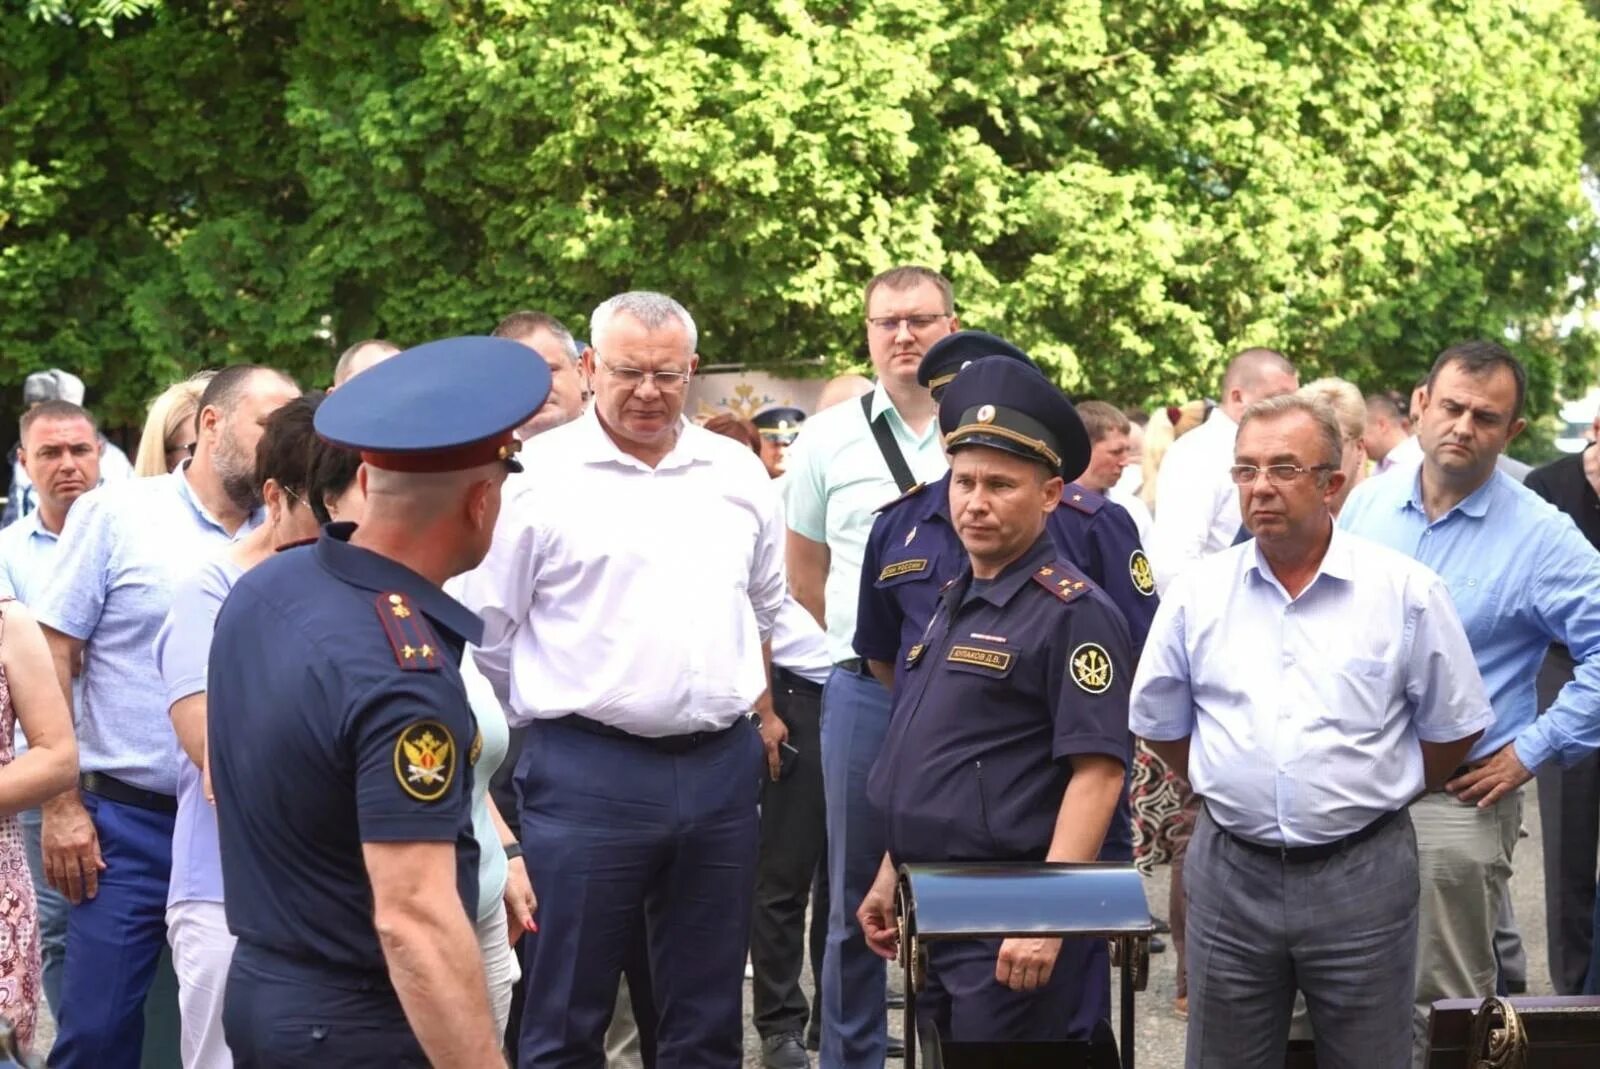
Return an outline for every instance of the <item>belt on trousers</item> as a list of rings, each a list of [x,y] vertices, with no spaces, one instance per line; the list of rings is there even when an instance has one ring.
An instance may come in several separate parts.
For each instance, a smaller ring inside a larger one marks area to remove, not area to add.
[[[1264,844],[1247,839],[1230,832],[1212,818],[1219,831],[1231,841],[1256,853],[1277,857],[1285,863],[1309,863],[1328,859],[1351,847],[1373,837],[1396,818],[1402,810],[1385,812],[1367,825],[1345,837],[1328,843],[1304,846],[1295,846]]]
[[[624,740],[661,753],[676,755],[686,753],[721,738],[742,726],[746,726],[747,717],[741,717],[727,728],[714,731],[656,737],[642,736],[575,714],[549,721],[602,737]]]
[[[774,687],[783,687],[796,692],[820,696],[823,689],[822,685],[813,682],[798,674],[778,666],[774,665],[772,669],[772,676]]]
[[[175,814],[177,810],[177,799],[173,796],[132,786],[103,773],[95,772],[85,772],[80,775],[80,786],[83,791],[114,802],[164,814]]]
[[[864,677],[871,677],[871,671],[866,661],[858,656],[837,662],[836,667],[852,674]]]

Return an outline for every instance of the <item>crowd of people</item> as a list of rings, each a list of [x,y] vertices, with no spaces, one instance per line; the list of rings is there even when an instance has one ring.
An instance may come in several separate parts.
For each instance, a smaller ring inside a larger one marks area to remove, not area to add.
[[[29,376],[0,551],[0,994],[0,1011],[31,1044],[42,997],[59,1025],[49,1065],[90,1069],[140,1065],[144,1005],[164,950],[176,972],[184,1069],[294,1065],[740,1066],[747,976],[764,1067],[876,1069],[899,1053],[886,1028],[897,865],[932,861],[1171,862],[1170,933],[1190,1069],[1279,1065],[1291,1033],[1313,1036],[1322,1066],[1422,1068],[1433,1001],[1526,989],[1526,966],[1508,893],[1526,783],[1539,778],[1552,980],[1558,994],[1600,993],[1596,882],[1600,806],[1600,447],[1530,471],[1504,454],[1525,425],[1524,369],[1493,341],[1452,345],[1409,392],[1363,393],[1337,377],[1308,382],[1274,349],[1238,352],[1211,398],[1152,412],[1062,394],[1013,341],[960,323],[951,282],[928,268],[902,265],[865,284],[863,322],[872,375],[831,380],[815,408],[686,418],[700,344],[691,311],[663,293],[626,292],[598,304],[583,342],[550,314],[512,312],[486,337],[351,345],[318,392],[269,367],[237,364],[174,384],[152,402],[132,463],[102,436],[76,376],[54,369]],[[1110,1042],[1110,968],[1103,940],[1016,938],[943,943],[930,951],[918,1012],[948,1040]]]

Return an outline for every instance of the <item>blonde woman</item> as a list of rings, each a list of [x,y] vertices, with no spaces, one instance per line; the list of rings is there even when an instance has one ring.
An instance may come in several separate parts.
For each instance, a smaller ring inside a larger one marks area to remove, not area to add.
[[[1330,503],[1332,514],[1337,516],[1353,488],[1365,478],[1369,465],[1364,439],[1366,426],[1366,406],[1364,396],[1354,384],[1336,377],[1324,377],[1303,386],[1298,392],[1303,397],[1326,404],[1333,412],[1340,430],[1342,444],[1340,470],[1346,475],[1345,483]]]
[[[196,439],[195,418],[199,399],[206,385],[214,375],[215,371],[202,371],[169,387],[154,399],[150,406],[140,440],[133,467],[133,474],[137,477],[164,475],[174,470],[189,456]]]

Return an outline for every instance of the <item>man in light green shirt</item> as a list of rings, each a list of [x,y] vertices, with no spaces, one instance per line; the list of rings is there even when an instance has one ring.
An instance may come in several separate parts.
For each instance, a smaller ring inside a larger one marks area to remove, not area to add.
[[[936,404],[916,376],[924,351],[937,340],[959,329],[950,282],[929,268],[905,265],[874,277],[865,289],[868,349],[878,381],[864,408],[860,401],[844,402],[810,417],[787,455],[785,485],[788,571],[792,594],[825,628],[836,667],[824,689],[821,745],[827,807],[829,923],[821,986],[823,1069],[881,1069],[886,1053],[884,964],[866,945],[854,915],[874,878],[884,849],[882,822],[865,799],[865,780],[882,744],[890,716],[889,690],[873,678],[853,649],[862,562],[875,511],[900,494],[891,461],[904,465],[904,474],[917,481],[937,480],[948,467],[938,433]],[[890,432],[882,447],[873,433],[875,423]]]

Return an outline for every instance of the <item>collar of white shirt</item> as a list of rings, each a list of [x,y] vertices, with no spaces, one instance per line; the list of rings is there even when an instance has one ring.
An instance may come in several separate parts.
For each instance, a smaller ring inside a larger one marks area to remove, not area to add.
[[[1324,575],[1343,581],[1352,581],[1355,575],[1353,548],[1350,543],[1351,536],[1334,526],[1328,547],[1312,579],[1301,592],[1302,597],[1316,586]],[[1262,550],[1259,540],[1252,540],[1253,563],[1247,565],[1242,571],[1243,580],[1248,582],[1253,575],[1277,588],[1284,596],[1287,601],[1294,601],[1273,571]]]
[[[650,467],[621,449],[604,426],[598,414],[597,407],[592,404],[580,418],[581,424],[575,441],[577,459],[583,464],[610,464],[650,471]],[[680,416],[677,440],[672,449],[653,470],[661,471],[709,461],[713,459],[706,445],[713,435]]]

